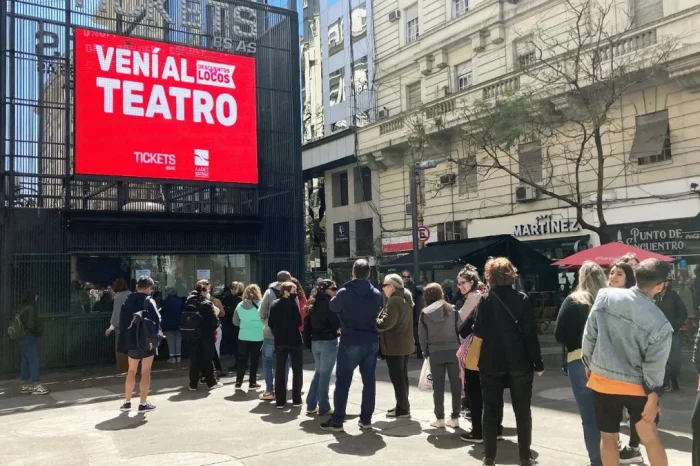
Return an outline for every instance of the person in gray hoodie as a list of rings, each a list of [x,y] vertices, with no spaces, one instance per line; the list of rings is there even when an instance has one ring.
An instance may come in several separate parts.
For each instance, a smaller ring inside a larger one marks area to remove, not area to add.
[[[268,324],[270,309],[274,301],[281,298],[282,294],[280,290],[281,284],[291,279],[291,274],[286,271],[280,271],[277,275],[277,281],[270,284],[268,288],[265,292],[259,308],[259,313],[260,317],[263,322],[263,340],[262,351],[263,373],[265,381],[265,391],[260,397],[261,400],[270,401],[275,400],[273,373],[273,369],[275,357],[274,336]],[[289,362],[287,362],[286,372],[287,376],[289,372]]]
[[[424,289],[425,307],[420,314],[418,326],[419,341],[425,357],[429,358],[433,384],[434,412],[437,419],[431,423],[431,427],[442,428],[449,427],[459,429],[459,421],[462,389],[459,364],[456,354],[460,346],[458,330],[462,320],[459,314],[444,299],[444,294],[441,286],[437,283],[430,283]],[[445,421],[444,403],[445,379],[445,371],[449,378],[452,401],[452,408],[450,420]]]

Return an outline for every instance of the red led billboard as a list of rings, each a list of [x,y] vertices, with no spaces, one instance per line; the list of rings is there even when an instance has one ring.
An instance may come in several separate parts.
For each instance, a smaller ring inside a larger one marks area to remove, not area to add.
[[[75,174],[86,175],[253,184],[258,183],[257,149],[255,62],[252,58],[81,29],[75,29]]]

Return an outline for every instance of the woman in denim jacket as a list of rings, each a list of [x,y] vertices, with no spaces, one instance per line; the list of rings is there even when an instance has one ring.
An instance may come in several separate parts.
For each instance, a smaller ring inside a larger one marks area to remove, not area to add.
[[[602,466],[600,454],[600,433],[597,428],[593,401],[593,394],[587,386],[587,378],[581,356],[582,337],[588,316],[599,290],[606,287],[606,276],[601,266],[587,260],[578,271],[578,285],[575,291],[564,300],[558,315],[555,330],[556,341],[566,347],[568,352],[567,361],[567,371],[582,421],[585,442],[591,466]]]

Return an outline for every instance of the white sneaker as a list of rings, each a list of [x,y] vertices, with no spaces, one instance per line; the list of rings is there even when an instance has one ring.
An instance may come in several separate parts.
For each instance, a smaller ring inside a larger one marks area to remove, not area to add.
[[[172,364],[175,363],[175,359],[174,357],[170,357],[167,362],[168,364]]]
[[[34,389],[33,385],[29,384],[22,384],[21,387],[21,393],[24,394],[30,394],[32,393]]]
[[[209,388],[210,391],[213,390],[219,389],[224,387],[224,384],[220,382],[217,382],[216,384],[210,387]]]
[[[458,429],[460,425],[459,423],[459,419],[457,418],[452,418],[444,422],[447,427]]]
[[[445,428],[445,424],[446,426],[444,419],[436,419],[430,423],[430,426],[436,428]]]
[[[181,363],[181,357],[177,356],[179,357],[176,357],[176,361],[174,362],[178,363]]]
[[[49,390],[45,388],[42,385],[39,384],[35,385],[32,392],[30,393],[33,395],[45,395],[49,393]]]

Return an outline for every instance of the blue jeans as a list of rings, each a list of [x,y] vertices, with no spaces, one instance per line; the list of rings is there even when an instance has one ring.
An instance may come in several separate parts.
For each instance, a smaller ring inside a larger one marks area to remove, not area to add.
[[[338,349],[338,339],[332,339],[334,340],[312,341],[312,351],[315,363],[315,372],[307,395],[306,404],[309,411],[313,410],[318,406],[320,414],[330,411],[329,390],[329,385],[332,372],[336,362]]]
[[[579,359],[568,363],[568,376],[570,380],[575,399],[581,416],[585,443],[589,458],[592,466],[602,466],[602,462],[600,452],[600,433],[596,425],[596,420],[594,408],[592,391],[586,386],[588,381],[585,371],[585,367],[582,361]]]
[[[274,339],[268,338],[264,338],[262,349],[263,373],[265,381],[265,391],[269,393],[274,393],[273,375],[274,371],[275,352]],[[289,360],[287,360],[285,373],[287,378],[285,384],[287,383],[289,374]]]
[[[376,394],[376,374],[377,354],[379,350],[379,341],[371,344],[359,345],[351,345],[343,344],[342,337],[338,349],[336,372],[336,380],[334,396],[334,413],[332,417],[334,421],[342,423],[346,416],[346,409],[350,386],[355,369],[359,366],[363,384],[360,420],[365,424],[371,424],[371,419],[375,408]]]
[[[39,360],[37,340],[35,336],[26,336],[21,338],[19,343],[21,358],[21,379],[22,383],[31,381],[34,385],[39,383]]]
[[[672,343],[670,352],[666,367],[665,383],[668,383],[672,380],[677,380],[680,375],[680,372],[682,360],[682,335],[679,331],[672,335]]]

